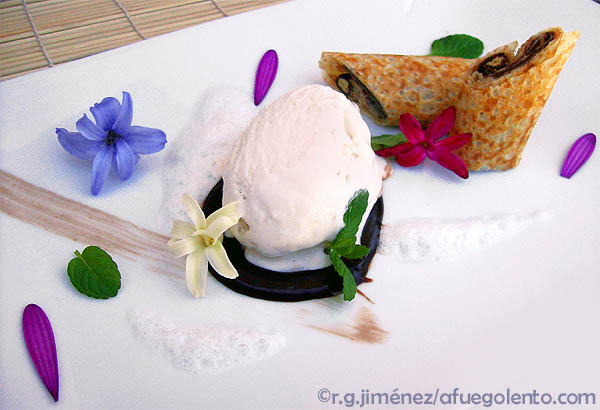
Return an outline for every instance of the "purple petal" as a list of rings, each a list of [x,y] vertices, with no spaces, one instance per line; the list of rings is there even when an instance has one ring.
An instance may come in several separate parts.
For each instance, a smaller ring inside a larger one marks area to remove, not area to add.
[[[131,96],[128,92],[124,91],[121,109],[117,118],[114,123],[112,128],[115,132],[121,136],[127,134],[128,130],[132,123],[133,109]]]
[[[95,105],[89,109],[94,117],[97,126],[106,132],[108,132],[113,126],[118,116],[121,109],[121,105],[117,99],[113,97],[106,97],[99,103],[93,104]]]
[[[428,127],[428,136],[431,141],[436,141],[448,134],[453,127],[456,119],[456,109],[453,107],[449,107],[436,117]]]
[[[124,138],[135,153],[142,154],[153,154],[163,149],[167,141],[165,133],[161,130],[153,128],[138,126],[131,126]]]
[[[94,195],[98,195],[109,172],[111,167],[112,162],[111,157],[112,157],[113,147],[105,144],[103,144],[98,152],[94,158],[92,165],[92,172],[91,193]]]
[[[90,140],[99,141],[104,141],[106,137],[106,132],[101,129],[88,118],[86,114],[84,114],[83,117],[76,122],[76,127],[79,132],[86,138]]]
[[[472,135],[471,133],[467,133],[463,134],[460,134],[441,139],[432,143],[433,147],[437,150],[455,151],[470,142]]]
[[[441,150],[433,150],[427,150],[427,156],[432,160],[436,162],[440,165],[455,173],[457,175],[466,180],[469,176],[468,170],[466,165],[462,158],[455,154],[449,151]]]
[[[569,178],[589,159],[595,149],[596,141],[596,136],[592,133],[588,133],[577,139],[570,149],[566,157],[560,174],[562,177]]]
[[[75,132],[70,132],[63,128],[57,128],[56,131],[59,142],[64,149],[70,154],[82,160],[88,160],[93,158],[100,148],[103,142],[99,141],[93,141],[85,138],[81,133]]]
[[[117,169],[116,154],[116,150],[113,150],[112,159],[112,166],[115,170]],[[138,154],[134,153],[134,165],[138,165],[137,164],[141,158]]]
[[[412,114],[406,113],[400,116],[399,123],[399,127],[409,142],[414,145],[418,144],[424,140],[424,134],[420,124],[416,118]]]
[[[54,334],[49,319],[41,308],[34,304],[30,304],[25,307],[22,317],[22,328],[25,341],[30,356],[43,383],[50,393],[56,403],[59,398],[59,381],[57,355]]]
[[[258,66],[255,79],[254,96],[254,102],[257,107],[260,104],[266,95],[274,80],[278,69],[278,56],[275,50],[270,49],[264,54],[261,59]]]
[[[396,156],[396,162],[400,165],[404,167],[412,167],[418,165],[425,159],[426,153],[425,149],[422,145],[418,144],[419,145],[413,145],[409,150],[404,153],[398,154]]]
[[[122,181],[129,179],[133,171],[135,163],[135,155],[132,149],[124,139],[118,139],[116,142],[116,147],[114,157],[116,161],[116,170],[119,176]]]
[[[405,154],[412,149],[414,145],[408,142],[399,144],[393,147],[385,148],[375,151],[377,155],[384,157],[388,157]]]

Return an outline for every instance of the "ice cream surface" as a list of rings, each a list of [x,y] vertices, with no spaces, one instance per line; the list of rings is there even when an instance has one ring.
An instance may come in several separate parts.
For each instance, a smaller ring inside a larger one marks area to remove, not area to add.
[[[385,161],[375,155],[370,146],[370,130],[360,115],[358,107],[339,92],[320,85],[309,85],[293,91],[281,97],[270,105],[262,109],[234,146],[223,176],[224,182],[223,204],[238,201],[238,211],[243,218],[230,231],[246,249],[245,254],[249,261],[266,268],[281,271],[290,271],[322,268],[330,263],[323,250],[325,241],[332,240],[344,225],[343,215],[350,200],[359,189],[367,189],[369,193],[369,205],[363,219],[363,224],[381,192]]]

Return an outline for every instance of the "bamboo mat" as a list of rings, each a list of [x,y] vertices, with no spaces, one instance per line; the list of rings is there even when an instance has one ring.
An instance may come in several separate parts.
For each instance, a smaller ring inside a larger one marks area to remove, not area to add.
[[[204,0],[200,1],[184,0],[0,0],[0,81],[118,47],[162,34],[209,21],[280,3],[288,0]]]

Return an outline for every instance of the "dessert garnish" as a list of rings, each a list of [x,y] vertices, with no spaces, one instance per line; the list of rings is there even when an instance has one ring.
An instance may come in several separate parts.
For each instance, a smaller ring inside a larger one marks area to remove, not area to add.
[[[77,250],[73,253],[77,256],[71,260],[67,267],[67,273],[72,284],[79,292],[93,298],[100,299],[105,299],[116,296],[121,286],[121,276],[117,265],[108,253],[96,246],[88,246],[81,253]]]
[[[275,50],[270,49],[264,54],[261,59],[258,66],[255,79],[254,96],[254,103],[258,106],[263,100],[271,86],[275,78],[278,67],[278,56]]]
[[[206,218],[198,202],[188,194],[184,194],[182,199],[187,213],[193,223],[179,220],[174,220],[171,232],[171,240],[167,243],[176,258],[187,255],[186,262],[186,280],[188,289],[194,297],[204,296],[206,279],[208,271],[208,263],[222,276],[229,279],[235,279],[238,275],[237,271],[231,263],[223,246],[223,233],[236,224],[241,217],[237,213],[237,202],[229,203],[211,214]]]
[[[560,175],[565,178],[570,178],[590,157],[595,149],[596,141],[596,136],[592,133],[587,133],[576,140],[571,147],[566,157],[562,167]]]
[[[559,28],[549,28],[530,37],[517,51],[515,41],[474,60],[453,57],[370,54],[359,54],[324,52],[319,63],[325,79],[330,86],[341,91],[377,123],[383,125],[393,125],[400,115],[410,112],[424,126],[428,124],[448,106],[455,106],[458,114],[453,133],[471,133],[473,137],[470,143],[459,149],[458,154],[465,162],[469,170],[505,170],[517,166],[526,143],[579,36],[578,32],[565,32]]]
[[[374,151],[380,150],[384,148],[390,148],[409,141],[402,132],[397,134],[385,134],[377,136],[371,136],[371,146]]]
[[[68,153],[82,160],[88,160],[93,159],[92,166],[91,193],[96,196],[100,191],[111,168],[114,168],[122,181],[130,179],[134,167],[141,155],[153,154],[162,150],[167,142],[165,133],[158,129],[131,125],[133,113],[132,99],[129,93],[124,90],[122,104],[114,97],[108,97],[90,107],[95,123],[88,118],[86,114],[76,122],[76,127],[79,132],[70,132],[63,128],[57,128],[56,132],[60,144]]]
[[[35,304],[30,304],[25,307],[22,317],[22,329],[25,342],[28,352],[43,383],[53,398],[56,403],[59,399],[59,379],[56,347],[54,333],[50,321],[42,308]]]
[[[457,57],[469,59],[477,58],[483,53],[484,46],[483,42],[479,39],[466,34],[454,34],[436,40],[432,43],[430,55],[434,56]]]
[[[466,164],[460,157],[453,152],[468,143],[471,139],[471,134],[467,133],[451,136],[447,135],[453,127],[456,119],[456,110],[453,106],[444,110],[424,131],[414,115],[408,114],[401,114],[398,126],[408,141],[390,148],[385,148],[375,151],[378,155],[386,157],[393,156],[398,164],[405,167],[412,167],[418,165],[427,157],[464,179],[468,178],[469,174]]]
[[[356,244],[357,238],[356,236],[363,216],[367,208],[369,194],[367,190],[363,189],[358,191],[351,200],[343,216],[344,226],[338,233],[333,241],[326,243],[325,252],[329,255],[334,269],[343,280],[343,290],[344,300],[349,301],[355,298],[356,291],[356,282],[351,272],[342,259],[342,257],[348,259],[360,259],[365,257],[369,252],[369,247]]]

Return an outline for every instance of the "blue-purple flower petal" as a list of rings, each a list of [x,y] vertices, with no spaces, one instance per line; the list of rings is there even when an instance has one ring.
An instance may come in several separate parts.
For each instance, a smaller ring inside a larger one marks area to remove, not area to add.
[[[79,132],[86,138],[90,140],[100,141],[104,141],[106,137],[107,133],[101,129],[84,114],[76,123],[76,127]]]
[[[118,139],[116,142],[115,154],[114,156],[116,160],[116,170],[121,180],[125,180],[129,179],[133,171],[135,163],[135,155],[132,149],[124,139]]]
[[[166,139],[166,135],[162,130],[140,126],[131,126],[128,131],[128,132],[124,137],[134,152],[141,154],[152,154],[161,151],[164,147],[167,141]]]
[[[115,170],[117,169],[116,154],[116,150],[113,150],[112,161],[112,166]],[[141,158],[139,155],[134,152],[134,165],[138,165],[137,164]]]
[[[90,110],[95,120],[97,126],[104,131],[107,132],[112,128],[120,112],[121,108],[121,104],[116,98],[112,97],[106,97],[99,103],[95,103],[93,107],[90,107]]]
[[[95,122],[85,115],[77,121],[76,125],[78,132],[70,132],[63,128],[57,128],[56,132],[61,145],[67,152],[80,159],[93,159],[92,164],[91,193],[95,195],[99,194],[111,168],[115,169],[121,180],[126,180],[131,177],[134,167],[140,159],[140,154],[151,154],[162,150],[167,142],[165,133],[159,129],[137,126],[132,126],[133,106],[131,95],[127,91],[123,91],[123,97],[121,103],[115,97],[106,97],[99,103],[95,103],[90,109]]]
[[[122,136],[126,134],[131,125],[132,121],[133,111],[133,105],[131,97],[128,92],[124,91],[121,109],[112,129],[118,134]]]
[[[102,141],[94,141],[87,139],[79,132],[70,132],[63,128],[57,128],[56,131],[59,142],[64,149],[70,154],[82,160],[88,160],[93,158],[100,148],[103,143]]]
[[[92,165],[91,194],[98,195],[109,172],[112,164],[111,157],[112,159],[113,146],[103,144],[98,152],[94,158]]]

